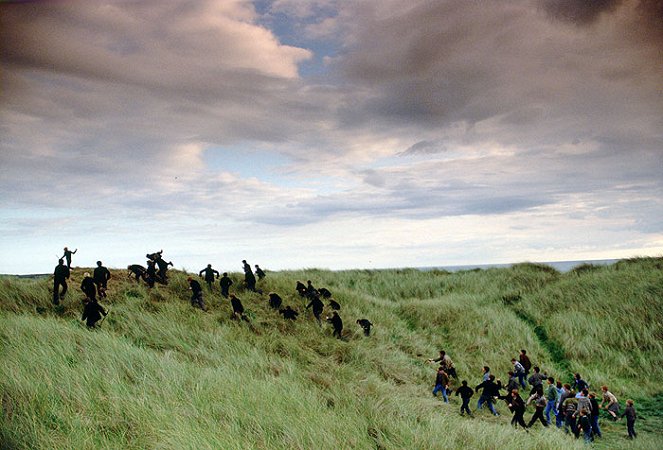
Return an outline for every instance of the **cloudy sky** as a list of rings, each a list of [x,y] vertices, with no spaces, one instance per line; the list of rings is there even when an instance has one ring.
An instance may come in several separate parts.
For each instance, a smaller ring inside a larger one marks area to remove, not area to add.
[[[144,262],[145,253],[159,250],[179,268],[198,271],[208,263],[223,271],[240,271],[242,258],[268,269],[406,267],[613,258],[663,254],[663,7],[659,0],[515,0],[511,1],[337,0],[173,0],[59,1],[0,2],[0,247],[3,251],[0,273],[50,273],[65,245],[79,249],[73,264],[92,266],[97,259],[114,268]]]

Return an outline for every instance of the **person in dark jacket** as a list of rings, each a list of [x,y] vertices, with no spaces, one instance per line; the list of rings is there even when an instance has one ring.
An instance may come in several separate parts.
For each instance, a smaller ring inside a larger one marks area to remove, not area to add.
[[[107,284],[111,277],[111,273],[107,268],[103,266],[101,261],[96,261],[97,266],[93,272],[93,280],[96,285],[99,296],[102,298],[106,297]]]
[[[96,299],[97,289],[96,291],[96,286],[93,279],[88,272],[84,272],[84,277],[81,283],[80,288],[82,292],[86,295],[86,301],[91,301]]]
[[[509,407],[513,413],[513,417],[511,421],[511,425],[515,427],[518,425],[526,429],[527,427],[524,421],[524,415],[526,407],[525,402],[519,394],[518,389],[512,389]]]
[[[334,330],[332,335],[336,337],[341,340],[342,336],[343,324],[342,320],[336,311],[334,311],[331,317],[327,317],[327,322],[328,322],[332,325]]]
[[[306,286],[300,281],[297,281],[296,284],[296,290],[301,297],[305,297],[307,292]]]
[[[255,292],[256,290],[256,279],[249,266],[249,270],[245,272],[245,281],[246,289],[250,291]]]
[[[436,397],[438,392],[441,392],[445,403],[449,403],[447,392],[447,390],[449,383],[449,378],[443,367],[439,367],[436,375],[436,379],[434,388],[432,392],[433,396]]]
[[[218,271],[212,268],[211,264],[208,264],[206,268],[202,269],[199,273],[199,277],[203,277],[204,272],[204,279],[207,284],[210,291],[213,291],[212,285],[217,277],[218,279],[219,275],[220,275]]]
[[[147,262],[147,268],[143,277],[146,282],[150,288],[153,288],[158,277],[157,273],[156,262],[149,260]]]
[[[229,288],[233,283],[233,282],[228,276],[227,272],[224,272],[222,276],[219,281],[222,296],[223,296],[228,299],[229,293]]]
[[[522,349],[520,352],[519,357],[519,362],[523,367],[525,370],[525,376],[529,375],[530,370],[532,366],[531,362],[528,356],[526,350]]]
[[[627,425],[627,431],[629,439],[633,439],[637,437],[637,433],[636,433],[634,428],[636,419],[637,419],[637,415],[636,411],[634,407],[634,401],[629,398],[626,402],[626,407],[624,412],[621,416],[622,419],[626,417]]]
[[[86,324],[88,328],[94,328],[97,322],[101,319],[101,315],[105,316],[108,314],[102,306],[98,304],[96,298],[94,298],[85,305],[81,319],[82,320],[86,320]]]
[[[232,318],[239,318],[243,320],[248,321],[247,317],[244,314],[244,308],[242,304],[240,299],[235,296],[234,294],[230,294],[231,305],[233,310],[233,313]]]
[[[368,336],[370,336],[371,327],[374,325],[367,319],[359,319],[355,322],[364,330],[364,335],[368,337]]]
[[[476,386],[475,390],[478,392],[482,388],[482,392],[477,405],[477,409],[481,409],[484,403],[487,404],[489,409],[493,415],[498,416],[500,415],[495,409],[493,405],[493,397],[499,397],[500,393],[499,392],[502,387],[500,382],[495,383],[495,376],[491,374],[487,380]]]
[[[340,304],[333,299],[331,298],[329,299],[329,303],[328,305],[332,310],[339,311],[341,308]]]
[[[284,309],[280,309],[278,313],[282,314],[284,319],[289,320],[296,320],[297,316],[298,316],[298,312],[294,310],[288,305]]]
[[[472,416],[472,413],[469,407],[469,403],[471,398],[474,394],[474,390],[468,386],[468,382],[465,380],[463,380],[460,387],[456,391],[455,395],[461,397],[462,401],[460,412],[461,415],[464,415],[465,411],[466,411],[468,415]]]
[[[312,307],[313,314],[321,327],[321,319],[320,317],[324,309],[324,305],[320,299],[317,295],[316,295],[311,298],[309,304],[306,306],[306,310]]]
[[[54,305],[59,305],[60,301],[63,300],[68,288],[66,280],[70,278],[70,270],[68,266],[64,265],[64,259],[59,259],[58,264],[54,270],[53,302]],[[62,291],[60,293],[60,287],[62,287]]]
[[[322,287],[323,288],[318,289],[318,291],[321,297],[326,298],[328,298],[327,299],[332,297],[332,293],[326,288]]]
[[[592,442],[592,430],[591,426],[588,412],[584,409],[579,411],[578,430],[583,432],[584,440],[588,444]]]
[[[574,388],[577,392],[581,392],[585,389],[589,389],[588,383],[582,379],[581,375],[579,373],[575,373],[574,376]]]
[[[127,266],[128,274],[129,277],[134,276],[137,282],[140,282],[140,279],[144,279],[145,278],[146,270],[142,265],[135,264]]]
[[[64,259],[66,259],[67,265],[67,266],[70,270],[71,268],[72,255],[76,253],[77,252],[77,248],[73,251],[68,250],[68,248],[66,247],[64,247],[64,253],[62,257]]]
[[[198,281],[193,279],[192,277],[188,277],[187,280],[189,284],[189,288],[192,292],[191,299],[191,305],[201,307],[199,308],[206,312],[205,302],[204,304],[202,287]]]
[[[599,417],[600,407],[595,393],[591,392],[586,396],[589,400],[590,407],[588,411],[588,415],[592,429],[592,434],[598,437],[602,437],[602,433],[599,424]],[[586,388],[583,392],[587,392]]]
[[[256,263],[255,268],[255,274],[258,278],[260,280],[264,279],[266,276],[266,274]]]
[[[157,277],[157,281],[163,284],[167,284],[168,280],[167,275],[168,267],[173,265],[172,261],[167,263],[162,257],[161,253],[158,253],[158,257],[154,261],[158,268]]]
[[[269,295],[269,306],[274,309],[279,309],[282,303],[282,298],[277,294],[273,292],[271,292],[267,295]]]

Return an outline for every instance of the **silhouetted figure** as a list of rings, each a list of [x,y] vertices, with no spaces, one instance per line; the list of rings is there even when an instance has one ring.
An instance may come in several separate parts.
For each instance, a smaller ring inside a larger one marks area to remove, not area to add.
[[[242,260],[245,277],[245,282],[246,288],[247,290],[255,292],[256,290],[255,286],[256,284],[256,279],[252,271],[250,265],[245,261],[247,260]]]
[[[355,322],[364,330],[364,335],[368,337],[368,336],[370,336],[371,327],[374,325],[367,319],[359,319]]]
[[[146,269],[142,265],[134,264],[133,265],[129,265],[127,268],[129,273],[128,276],[131,277],[132,275],[135,276],[136,281],[138,282],[145,277]]]
[[[111,277],[111,273],[107,268],[103,266],[101,261],[97,261],[97,266],[94,270],[93,275],[93,280],[97,287],[98,293],[101,298],[105,298],[106,296],[107,284]]]
[[[469,408],[469,403],[471,398],[474,394],[474,390],[468,386],[468,382],[465,380],[462,381],[462,386],[457,389],[455,395],[461,397],[462,401],[461,409],[459,414],[464,415],[466,411],[468,415],[472,416],[471,410]]]
[[[149,260],[156,262],[159,258],[160,260],[163,252],[163,250],[160,250],[160,251],[150,254],[146,254],[146,258]]]
[[[212,285],[216,278],[220,277],[219,276],[219,272],[216,270],[212,268],[211,264],[208,264],[206,268],[202,269],[199,273],[199,276],[203,277],[203,272],[204,274],[204,279],[208,286],[210,291],[212,291]]]
[[[326,298],[330,298],[332,297],[332,293],[326,288],[322,287],[324,288],[320,288],[318,291],[321,297]]]
[[[329,306],[332,310],[339,311],[341,308],[340,304],[333,299],[329,299]]]
[[[67,267],[71,269],[71,267],[72,255],[76,253],[77,252],[77,248],[73,251],[68,250],[68,248],[66,247],[64,247],[64,253],[62,257],[64,259],[66,259],[67,265]]]
[[[300,281],[297,281],[296,284],[296,290],[300,296],[305,297],[306,295],[307,290],[305,285]]]
[[[145,280],[148,285],[148,287],[153,288],[157,279],[158,275],[157,274],[156,263],[151,260],[147,260],[147,268],[144,275]]]
[[[96,297],[85,305],[81,319],[82,320],[86,320],[86,324],[88,328],[94,328],[97,322],[101,319],[102,315],[106,317],[107,313],[103,307],[97,303]]]
[[[220,283],[221,293],[225,298],[228,298],[229,294],[229,288],[233,283],[233,282],[228,276],[227,272],[224,272],[219,282]]]
[[[255,268],[255,274],[258,278],[260,280],[264,279],[266,275],[266,274],[256,263]]]
[[[281,297],[277,294],[272,292],[273,293],[269,293],[269,306],[274,309],[279,309],[282,303],[282,301]]]
[[[204,312],[206,309],[203,298],[203,293],[202,288],[199,282],[191,277],[188,277],[187,280],[189,283],[189,288],[192,292],[191,301],[191,306],[199,306]]]
[[[310,306],[312,309],[314,315],[320,326],[321,326],[321,319],[320,317],[323,311],[324,307],[324,305],[318,296],[316,295],[311,298],[309,303],[306,307],[307,310]]]
[[[158,268],[157,277],[157,281],[163,284],[167,284],[167,274],[168,266],[173,266],[173,262],[166,262],[162,257],[161,252],[157,253],[158,257],[154,261]]]
[[[59,305],[61,299],[63,300],[68,288],[66,280],[70,278],[70,271],[69,267],[64,265],[64,259],[59,259],[58,264],[54,270],[53,305]],[[60,287],[62,287],[62,291],[60,293]]]
[[[331,323],[333,327],[334,331],[333,332],[333,336],[338,337],[336,338],[341,339],[342,335],[343,324],[342,320],[336,311],[332,312],[332,316],[327,318],[327,322]]]
[[[232,317],[235,318],[239,318],[243,320],[248,321],[248,319],[244,314],[244,308],[242,304],[240,299],[238,298],[233,294],[230,295],[231,304],[233,311],[233,313]]]
[[[96,299],[96,286],[93,279],[88,272],[84,272],[84,277],[82,281],[80,286],[81,290],[86,296],[86,301],[92,301]]]
[[[307,281],[306,293],[307,297],[311,298],[315,297],[319,297],[319,293],[315,287],[312,284],[311,279]]]
[[[281,309],[280,308],[279,313],[283,315],[284,319],[291,320],[296,320],[297,316],[298,316],[298,312],[294,310],[289,306],[286,306],[285,309]]]

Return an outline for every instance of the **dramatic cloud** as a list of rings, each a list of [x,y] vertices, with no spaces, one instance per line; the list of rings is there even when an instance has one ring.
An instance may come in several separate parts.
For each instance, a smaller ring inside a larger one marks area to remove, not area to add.
[[[376,266],[416,264],[416,254],[429,258],[423,265],[451,263],[620,256],[663,251],[663,176],[663,104],[660,100],[663,53],[663,6],[655,0],[623,1],[521,0],[497,4],[445,1],[223,0],[65,1],[0,3],[0,228],[3,247],[14,253],[44,254],[37,269],[0,266],[0,272],[51,270],[50,246],[84,246],[106,255],[107,246],[168,246],[183,265],[197,265],[197,256],[226,262],[250,255],[273,258],[272,268],[321,265],[334,268],[353,266],[353,255],[372,256],[354,264]],[[434,261],[437,248],[445,260]],[[21,267],[36,263],[28,257]]]

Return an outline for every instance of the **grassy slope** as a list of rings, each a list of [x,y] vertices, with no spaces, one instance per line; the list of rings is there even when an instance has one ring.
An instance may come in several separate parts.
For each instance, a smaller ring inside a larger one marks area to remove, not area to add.
[[[307,311],[295,323],[286,323],[266,306],[266,296],[238,292],[253,319],[251,326],[230,320],[230,305],[218,295],[206,295],[210,314],[190,308],[184,273],[174,273],[171,285],[150,290],[124,280],[124,272],[114,270],[109,299],[103,303],[112,310],[101,330],[90,332],[79,322],[81,294],[76,289],[83,270],[76,270],[69,297],[61,308],[50,307],[49,280],[0,279],[0,382],[3,412],[0,425],[1,448],[437,448],[569,448],[579,444],[556,430],[515,431],[509,428],[506,407],[497,406],[505,414],[498,419],[481,412],[475,420],[457,417],[458,401],[446,406],[429,396],[435,369],[422,361],[443,347],[454,358],[460,377],[477,385],[481,365],[488,364],[498,376],[504,376],[519,348],[528,348],[533,361],[557,377],[568,379],[571,371],[581,371],[596,389],[605,382],[620,399],[633,398],[643,419],[638,424],[641,433],[635,445],[625,440],[625,423],[602,423],[607,434],[599,446],[610,448],[654,448],[663,446],[659,413],[663,372],[663,259],[641,259],[562,275],[546,267],[526,264],[511,268],[450,274],[412,270],[331,272],[316,270],[270,273],[260,287],[280,293],[286,302],[303,311],[304,302],[294,294],[294,281],[312,279],[315,285],[328,287],[341,304],[347,340],[334,340],[328,327],[320,329]],[[365,340],[353,321],[366,316],[376,325],[373,336]]]

